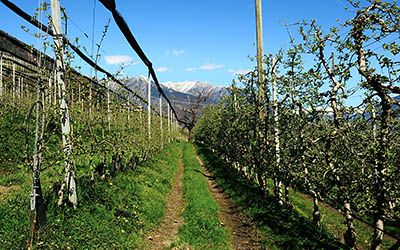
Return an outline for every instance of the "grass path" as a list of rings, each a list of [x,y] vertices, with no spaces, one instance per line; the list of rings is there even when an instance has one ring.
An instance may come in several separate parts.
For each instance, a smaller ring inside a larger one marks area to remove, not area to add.
[[[165,216],[160,226],[154,230],[150,231],[146,238],[146,242],[148,246],[148,249],[155,250],[168,248],[175,241],[177,241],[178,229],[183,223],[182,211],[183,211],[185,203],[183,197],[183,179],[184,165],[182,159],[182,149],[180,146],[178,154],[180,159],[179,162],[178,170],[174,178],[171,190],[166,200],[165,211]]]
[[[209,188],[213,195],[214,199],[218,204],[220,208],[220,218],[222,222],[229,230],[229,241],[231,249],[238,250],[255,250],[262,249],[261,237],[257,231],[256,226],[250,219],[250,218],[243,214],[240,210],[226,194],[220,189],[215,181],[215,178],[212,176],[199,156],[197,156],[197,160],[203,168],[204,173],[208,183]]]
[[[228,237],[228,233],[226,229],[221,223],[219,216],[220,208],[213,198],[212,194],[208,188],[208,185],[203,175],[202,168],[196,158],[196,154],[194,146],[185,142],[183,150],[183,161],[185,166],[184,173],[184,197],[187,203],[183,213],[183,215],[185,222],[179,229],[179,240],[172,247],[175,249],[181,249],[222,250],[229,249]]]

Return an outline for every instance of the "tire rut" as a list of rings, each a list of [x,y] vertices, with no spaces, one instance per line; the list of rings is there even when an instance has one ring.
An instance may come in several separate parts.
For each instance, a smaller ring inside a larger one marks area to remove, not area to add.
[[[149,233],[148,234],[145,240],[149,247],[146,249],[154,250],[169,249],[170,245],[176,241],[178,236],[178,229],[184,222],[182,215],[185,203],[183,197],[183,179],[184,165],[182,159],[182,149],[180,152],[180,160],[177,173],[175,175],[171,190],[166,200],[165,213],[165,217],[159,227]]]
[[[221,222],[228,228],[230,233],[229,238],[231,249],[238,250],[248,250],[263,249],[262,245],[262,241],[260,236],[257,231],[255,224],[245,215],[238,208],[228,196],[220,189],[216,183],[214,178],[207,169],[204,163],[199,156],[196,156],[198,161],[202,166],[204,170],[204,175],[206,178],[210,189],[216,201],[220,208],[220,218]]]

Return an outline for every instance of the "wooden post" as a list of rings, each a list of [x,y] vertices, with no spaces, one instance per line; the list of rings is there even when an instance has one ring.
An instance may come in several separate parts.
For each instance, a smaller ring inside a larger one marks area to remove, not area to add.
[[[151,139],[151,82],[149,78],[148,83],[148,103],[147,107],[148,115],[148,138]]]
[[[12,65],[13,66],[12,81],[12,89],[11,87],[12,95],[12,103],[14,103],[15,95],[15,83],[16,85],[15,81],[16,79],[15,80],[16,76],[15,75],[16,67],[14,62]]]
[[[171,142],[171,122],[170,117],[171,119],[170,114],[170,106],[171,105],[167,104],[167,116],[168,132],[168,142]]]
[[[20,95],[21,98],[24,97],[24,79],[22,76],[21,81],[21,88],[20,93],[21,97]]]
[[[108,129],[109,133],[111,130],[111,116],[110,103],[111,105],[110,96],[110,80],[108,80],[107,83],[107,113]]]
[[[128,129],[130,129],[131,128],[130,123],[130,103],[129,99],[127,103],[128,109],[127,119],[128,125]]]
[[[141,129],[143,126],[143,115],[142,114],[143,110],[143,106],[140,106],[139,109],[139,113],[140,127]]]
[[[261,0],[255,0],[256,31],[257,53],[258,84],[258,101],[260,106],[258,112],[259,117],[259,121],[256,128],[257,130],[257,137],[259,152],[259,156],[264,155],[265,151],[265,143],[266,143],[264,134],[265,126],[266,107],[265,98],[265,85],[264,81],[263,58],[264,54],[263,49],[263,42],[262,19],[262,9]],[[256,170],[257,178],[260,188],[264,191],[265,187],[264,175],[261,158],[256,163]]]
[[[52,20],[54,35],[53,40],[54,38],[56,57],[56,76],[57,86],[59,86],[60,94],[60,107],[62,142],[65,159],[65,179],[59,192],[59,196],[58,205],[61,206],[63,202],[63,197],[65,190],[68,195],[69,200],[73,205],[75,209],[77,205],[77,197],[75,176],[72,163],[72,151],[73,149],[71,141],[71,125],[69,108],[67,102],[67,92],[64,80],[64,74],[65,70],[64,65],[64,48],[63,44],[61,23],[60,14],[60,5],[59,0],[51,0]]]
[[[0,97],[4,96],[3,95],[3,54],[1,51],[0,56]]]
[[[263,69],[263,55],[264,57],[263,44],[262,11],[262,1],[260,0],[255,0],[256,12],[256,29],[257,51],[257,62],[258,76],[259,86],[258,95],[259,101],[262,105],[259,115],[262,122],[265,118],[265,87]]]
[[[163,132],[163,116],[162,101],[162,97],[160,93],[159,100],[159,104],[160,120],[160,128],[161,144],[161,148],[163,148],[163,142],[164,144],[163,137],[164,139]]]
[[[52,103],[52,90],[51,92],[52,86],[51,88],[52,84],[51,77],[51,72],[48,80],[48,103],[50,107]]]
[[[20,99],[21,95],[20,93],[21,89],[21,78],[19,75],[18,79],[17,94],[17,98]]]
[[[274,57],[272,65],[273,69],[272,76],[273,80],[272,81],[273,103],[273,109],[274,127],[274,131],[275,151],[276,165],[278,173],[280,173],[280,163],[281,159],[280,152],[280,145],[279,124],[279,116],[278,95],[278,91],[275,68],[276,60]],[[279,176],[275,181],[276,189],[276,197],[279,203],[279,204],[283,205],[282,192],[282,182]]]
[[[91,119],[92,115],[92,88],[93,87],[89,86],[89,116]]]
[[[54,93],[53,91],[54,96],[53,101],[54,99],[54,106],[57,106],[59,98],[58,97],[59,92],[58,89],[57,80],[56,71],[54,71],[53,78],[53,87],[54,91],[53,89]]]

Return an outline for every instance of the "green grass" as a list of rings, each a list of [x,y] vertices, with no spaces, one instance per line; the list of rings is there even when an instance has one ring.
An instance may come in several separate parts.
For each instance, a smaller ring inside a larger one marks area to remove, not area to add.
[[[338,237],[342,237],[344,232],[346,231],[346,226],[344,223],[344,218],[341,213],[334,209],[320,203],[321,219],[321,223],[333,233]],[[291,190],[290,197],[291,202],[297,211],[303,215],[310,220],[312,219],[311,216],[313,210],[313,206],[312,202],[308,197],[301,193],[293,190]],[[357,236],[357,244],[360,249],[369,249],[371,240],[373,233],[373,229],[369,227],[363,223],[356,220],[355,224]],[[383,249],[389,249],[395,242],[392,241],[385,237],[382,246]]]
[[[200,155],[216,178],[219,187],[230,196],[237,206],[255,222],[262,236],[264,247],[268,249],[339,249],[347,248],[335,240],[333,234],[324,228],[319,229],[313,226],[310,220],[296,210],[285,206],[281,206],[276,203],[274,198],[269,192],[265,195],[261,193],[259,189],[255,184],[250,182],[239,174],[230,166],[221,159],[203,148],[199,148]]]
[[[186,223],[180,227],[179,232],[180,244],[189,245],[194,249],[229,249],[228,244],[228,234],[224,227],[220,224],[219,215],[219,208],[208,188],[205,178],[202,174],[202,168],[196,158],[196,153],[193,145],[188,143],[184,145],[184,150],[183,159],[185,167],[184,174],[184,195],[187,205],[183,213],[184,218]]]
[[[56,207],[56,195],[51,189],[51,177],[43,173],[43,183],[44,193],[50,202],[47,209],[47,223],[34,247],[39,249],[141,249],[144,244],[142,237],[149,229],[160,223],[163,218],[166,199],[165,193],[169,193],[179,162],[179,151],[183,145],[176,142],[162,151],[157,157],[134,170],[118,173],[115,178],[104,181],[91,181],[88,176],[78,176],[78,192],[80,204],[76,210],[69,207],[60,208]],[[29,236],[29,203],[30,181],[26,181],[19,189],[6,197],[0,204],[0,249],[26,249]],[[130,217],[123,217],[118,214],[119,210],[130,212]]]

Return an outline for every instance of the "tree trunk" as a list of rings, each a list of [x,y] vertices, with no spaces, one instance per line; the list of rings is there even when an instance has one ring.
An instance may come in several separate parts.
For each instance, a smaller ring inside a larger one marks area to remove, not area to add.
[[[344,203],[344,215],[346,220],[347,230],[344,234],[344,238],[346,245],[350,247],[350,248],[354,248],[356,245],[356,241],[357,237],[355,227],[353,222],[353,218],[351,215],[351,207],[350,202],[346,201]]]
[[[283,200],[282,195],[283,197],[282,188],[282,181],[278,179],[280,178],[275,177],[274,180],[274,192],[276,201],[281,205],[283,205]]]
[[[288,183],[286,183],[285,186],[285,197],[284,195],[285,203],[287,204],[291,203],[290,202],[289,194],[290,188]]]
[[[319,228],[321,225],[320,223],[321,215],[319,210],[318,197],[315,191],[314,190],[310,190],[311,195],[313,199],[313,210],[312,214],[313,222],[314,225]]]
[[[383,239],[384,221],[386,201],[385,197],[386,191],[386,174],[388,166],[387,154],[388,146],[388,140],[390,117],[390,111],[391,107],[388,96],[382,92],[380,93],[382,111],[381,118],[381,126],[380,130],[379,147],[377,158],[377,163],[376,168],[377,177],[375,189],[377,194],[376,201],[376,213],[374,223],[375,227],[374,234],[371,246],[371,250],[377,250],[381,249],[381,244]]]

